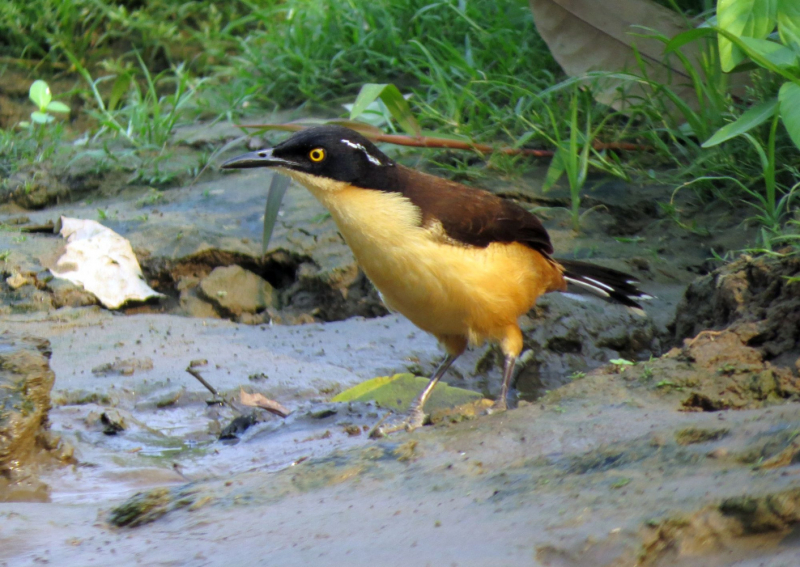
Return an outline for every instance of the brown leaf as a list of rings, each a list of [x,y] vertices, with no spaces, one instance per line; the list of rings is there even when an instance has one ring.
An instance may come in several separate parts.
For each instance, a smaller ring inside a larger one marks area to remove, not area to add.
[[[284,418],[288,416],[291,412],[279,403],[273,400],[271,400],[259,393],[250,394],[241,389],[240,390],[240,403],[249,407],[257,407]]]
[[[664,43],[652,37],[642,37],[651,33],[644,27],[671,38],[691,28],[687,20],[679,14],[649,0],[616,0],[612,3],[589,0],[529,0],[537,29],[557,61],[570,77],[579,76],[591,71],[623,72],[640,73],[634,52],[635,45],[645,65],[649,78],[659,83],[671,86],[672,90],[695,111],[699,108],[698,100],[689,75],[677,57],[664,58]],[[617,90],[622,84],[631,96],[643,95],[642,86],[623,85],[619,80],[607,79],[600,85],[596,98],[601,102],[622,110],[625,104],[619,100]],[[700,73],[703,41],[695,41],[682,46],[681,51]],[[732,82],[748,80],[745,75],[731,75]]]

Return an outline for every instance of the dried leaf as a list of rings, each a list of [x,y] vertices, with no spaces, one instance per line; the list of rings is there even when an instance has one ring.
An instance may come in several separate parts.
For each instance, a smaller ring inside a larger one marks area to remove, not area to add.
[[[145,301],[153,297],[163,296],[148,286],[129,242],[117,233],[93,220],[89,220],[60,217],[58,231],[68,242],[62,255],[51,270],[54,276],[71,281],[95,295],[103,305],[110,309],[116,309],[129,301]]]
[[[648,29],[667,38],[671,38],[691,28],[682,16],[649,0],[617,0],[611,9],[608,3],[591,0],[529,0],[538,31],[549,47],[554,57],[568,75],[574,77],[593,71],[624,72],[639,73],[640,62],[645,66],[649,79],[671,87],[678,97],[694,110],[700,108],[689,72],[685,69],[678,57],[672,56],[664,59],[664,42],[648,35]],[[625,88],[627,96],[641,96],[644,84],[627,82],[610,77],[597,86],[596,99],[621,110],[626,106],[619,98],[618,89]],[[700,71],[702,55],[702,42],[694,41],[680,45],[680,52]]]
[[[279,403],[273,400],[271,400],[259,393],[250,394],[241,389],[240,390],[240,403],[249,407],[257,407],[284,418],[288,416],[291,412]]]

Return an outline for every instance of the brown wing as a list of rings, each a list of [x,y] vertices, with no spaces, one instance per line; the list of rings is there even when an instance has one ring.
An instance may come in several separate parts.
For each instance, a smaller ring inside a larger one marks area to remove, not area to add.
[[[485,247],[494,242],[519,242],[547,255],[552,254],[553,250],[548,233],[537,217],[510,201],[501,198],[488,192],[422,173],[397,165],[392,190],[401,192],[421,209],[423,224],[439,222],[449,238],[468,245]]]

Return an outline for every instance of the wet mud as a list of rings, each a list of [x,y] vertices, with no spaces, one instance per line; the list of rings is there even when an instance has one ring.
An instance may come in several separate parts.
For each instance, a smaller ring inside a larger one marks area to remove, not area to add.
[[[366,433],[391,407],[368,400],[332,403],[334,396],[369,379],[406,372],[428,376],[442,356],[434,341],[397,315],[388,314],[326,214],[301,188],[288,191],[270,249],[262,256],[259,238],[269,174],[250,170],[234,177],[217,173],[163,191],[72,170],[41,194],[7,179],[0,207],[2,291],[0,334],[4,408],[0,428],[0,494],[11,494],[0,510],[0,565],[84,565],[93,563],[219,565],[235,556],[241,564],[462,565],[642,566],[793,565],[800,563],[796,534],[800,464],[800,286],[796,259],[744,257],[720,268],[708,260],[712,251],[742,248],[749,238],[738,213],[676,200],[678,212],[715,230],[686,232],[656,204],[671,194],[663,187],[596,181],[587,194],[584,233],[570,231],[564,189],[541,193],[541,170],[512,182],[489,175],[481,184],[540,213],[559,254],[629,271],[655,296],[643,318],[617,307],[550,294],[521,320],[526,343],[515,382],[515,410],[487,416],[486,407],[500,387],[500,356],[491,346],[471,351],[458,360],[445,382],[480,394],[474,403],[432,411],[430,426],[375,441]],[[110,313],[89,294],[48,274],[64,243],[44,228],[62,215],[96,219],[100,209],[103,223],[130,240],[150,286],[168,297]],[[238,404],[240,390],[276,401],[292,411],[286,418]],[[214,133],[182,132],[197,145]],[[8,435],[9,417],[27,420]],[[218,394],[211,394],[193,375],[198,373]]]

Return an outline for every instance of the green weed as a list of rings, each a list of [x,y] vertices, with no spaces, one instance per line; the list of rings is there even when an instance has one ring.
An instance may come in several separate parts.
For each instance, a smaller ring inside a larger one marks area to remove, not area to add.
[[[607,173],[628,179],[624,169],[614,160],[601,151],[597,151],[593,146],[595,139],[605,128],[606,122],[614,117],[614,113],[607,113],[597,126],[593,125],[592,102],[583,91],[573,89],[570,101],[569,120],[560,120],[550,106],[545,106],[550,119],[549,125],[552,129],[552,135],[533,122],[529,122],[530,127],[547,139],[556,147],[556,152],[548,169],[543,186],[545,192],[552,188],[563,175],[567,177],[570,191],[572,228],[576,232],[580,232],[580,219],[581,193],[585,184],[590,165]],[[584,115],[585,127],[579,119],[579,104],[585,107]],[[563,129],[568,129],[568,134],[563,134]]]
[[[626,486],[631,482],[632,482],[632,479],[624,477],[617,480],[610,485],[610,488],[614,489],[618,489],[622,488]]]
[[[137,206],[142,207],[149,206],[153,206],[165,203],[166,199],[161,191],[154,188],[150,188],[145,196],[137,201]]]

